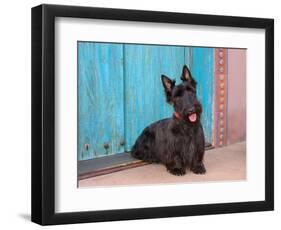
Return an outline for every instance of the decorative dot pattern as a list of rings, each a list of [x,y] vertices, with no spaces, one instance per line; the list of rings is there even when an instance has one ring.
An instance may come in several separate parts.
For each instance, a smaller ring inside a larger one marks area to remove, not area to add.
[[[226,145],[227,141],[227,126],[226,122],[227,116],[227,76],[227,58],[226,60],[227,54],[227,50],[223,48],[216,48],[215,51],[215,93],[216,91],[215,101],[216,115],[215,120],[216,118],[215,125],[215,145],[219,147]]]

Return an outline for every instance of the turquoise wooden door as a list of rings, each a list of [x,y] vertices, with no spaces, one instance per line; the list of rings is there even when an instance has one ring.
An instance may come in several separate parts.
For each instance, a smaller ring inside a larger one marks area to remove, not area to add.
[[[191,68],[192,75],[193,75],[197,82],[197,96],[202,105],[203,111],[201,119],[201,122],[203,126],[206,142],[213,143],[214,111],[214,52],[214,48],[192,48]]]
[[[100,43],[79,42],[78,45],[78,159],[83,160],[117,153],[124,152],[124,146],[122,142],[124,139],[124,93],[123,70],[123,46]]]
[[[78,93],[78,160],[84,160],[119,153],[130,150],[136,139],[143,129],[151,123],[164,118],[171,117],[173,112],[172,106],[166,103],[162,84],[160,78],[162,73],[172,78],[176,79],[177,84],[181,82],[180,77],[183,65],[188,64],[194,77],[198,83],[197,90],[198,97],[203,106],[203,111],[202,122],[206,137],[206,141],[212,143],[213,139],[213,69],[214,49],[210,48],[192,48],[180,46],[169,46],[147,45],[92,43],[84,42],[78,42]]]

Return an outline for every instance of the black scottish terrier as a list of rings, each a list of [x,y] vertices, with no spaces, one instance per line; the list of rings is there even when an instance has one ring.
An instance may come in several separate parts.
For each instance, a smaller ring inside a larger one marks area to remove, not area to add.
[[[204,174],[206,171],[203,162],[205,142],[203,129],[200,122],[200,118],[202,111],[202,107],[196,96],[196,82],[193,78],[189,69],[184,65],[181,78],[182,83],[178,85],[175,85],[175,80],[172,80],[163,74],[161,77],[167,101],[169,104],[173,105],[174,109],[173,117],[158,121],[145,128],[134,144],[131,154],[134,157],[148,162],[163,163],[171,174],[178,175],[184,175],[189,167],[191,171],[197,174]]]

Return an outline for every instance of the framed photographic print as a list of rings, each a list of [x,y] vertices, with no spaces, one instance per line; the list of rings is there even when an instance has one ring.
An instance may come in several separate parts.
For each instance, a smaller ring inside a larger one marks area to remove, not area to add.
[[[161,12],[85,7],[49,5],[40,5],[32,9],[32,221],[44,225],[199,215],[274,210],[274,22],[270,19]]]

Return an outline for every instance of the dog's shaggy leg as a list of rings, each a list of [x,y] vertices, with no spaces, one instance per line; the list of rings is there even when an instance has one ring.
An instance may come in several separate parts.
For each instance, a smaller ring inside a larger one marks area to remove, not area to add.
[[[191,167],[191,171],[196,174],[205,174],[206,172],[205,166],[204,166],[203,162],[198,162]]]
[[[192,160],[190,169],[193,173],[198,174],[205,174],[206,172],[205,165],[204,167],[203,161],[205,150],[204,148],[205,144],[204,140],[203,131],[201,131],[199,137],[197,138],[201,141],[198,143],[197,150],[197,151],[195,155],[194,155]]]
[[[172,174],[177,176],[181,176],[185,175],[186,171],[186,169],[183,165],[181,159],[177,156],[175,156],[172,160],[172,161],[166,164],[166,167],[168,171]]]
[[[193,173],[198,174],[205,174],[206,172],[205,165],[204,167],[203,160],[204,152],[202,152],[196,155],[195,156],[192,162],[190,169]]]

